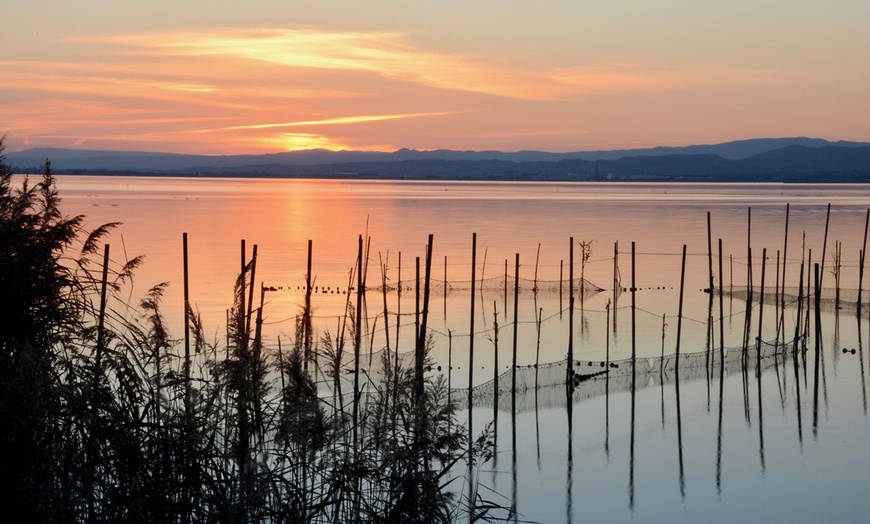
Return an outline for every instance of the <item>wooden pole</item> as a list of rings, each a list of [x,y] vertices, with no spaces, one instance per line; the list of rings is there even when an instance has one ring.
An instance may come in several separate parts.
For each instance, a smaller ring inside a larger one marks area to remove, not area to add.
[[[566,384],[573,387],[574,379],[573,363],[574,357],[573,348],[574,316],[574,237],[570,237],[569,244],[569,323],[568,346],[566,376]]]
[[[780,297],[780,324],[784,324],[785,296],[786,280],[787,258],[788,234],[790,211],[790,204],[787,202],[786,211],[786,216],[784,240],[782,259],[781,284],[780,289],[781,296]]]
[[[718,240],[719,261],[718,265],[719,273],[719,310],[720,314],[719,318],[720,340],[720,366],[724,366],[724,308],[723,285],[723,255],[722,240],[720,237]]]
[[[497,308],[497,301],[493,300],[493,362],[493,426],[495,431],[494,436],[495,443],[497,444],[498,415],[499,399],[500,392],[499,383],[499,338],[498,340],[499,330]]]
[[[421,286],[420,257],[415,257],[415,357],[419,349],[420,334],[421,320],[420,316]]]
[[[712,296],[713,290],[713,279],[714,277],[713,272],[712,249],[711,217],[711,214],[708,210],[707,215],[707,232],[708,254],[709,278],[709,282],[708,291]]]
[[[819,287],[821,290],[824,275],[827,239],[828,237],[831,203],[828,203],[827,208],[823,244],[823,248],[820,263]]]
[[[631,329],[632,333],[631,356],[632,378],[632,389],[634,390],[636,375],[636,288],[635,271],[636,267],[635,260],[635,242],[632,242],[631,251],[631,263],[632,267],[631,276]]]
[[[559,260],[559,318],[562,318],[562,287],[565,283],[565,260]]]
[[[191,361],[190,360],[190,320],[189,281],[188,235],[184,231],[183,236],[183,289],[184,311],[184,331],[185,335],[184,350],[184,369],[185,391],[185,418],[186,422],[190,422],[191,410],[191,395],[190,372]]]
[[[764,302],[766,259],[766,248],[764,248],[762,252],[761,285],[759,302],[758,333],[756,341],[756,372],[757,376],[760,376],[761,370],[761,350],[763,327],[763,316]]]
[[[358,451],[359,408],[360,392],[359,386],[360,362],[362,322],[363,280],[362,274],[363,268],[363,237],[359,234],[358,241],[357,282],[356,290],[357,294],[356,313],[356,320],[354,346],[354,384],[353,407],[353,444],[354,454]]]
[[[447,306],[448,274],[448,258],[445,254],[444,261],[444,265],[443,302],[443,315],[445,322],[447,318]]]
[[[305,294],[305,304],[303,316],[304,331],[304,370],[308,370],[308,363],[311,357],[312,329],[311,304],[312,284],[312,270],[313,248],[313,242],[309,238],[307,249],[306,293]]]
[[[675,373],[679,376],[679,364],[680,350],[681,332],[683,313],[685,277],[686,263],[686,251],[687,247],[684,243],[682,250],[681,276],[680,283],[680,288],[677,329],[675,353]],[[709,290],[712,296],[713,291],[712,284],[712,274],[711,272],[710,286]],[[710,262],[712,259],[712,249],[710,249]],[[712,268],[712,262],[710,267]]]
[[[99,383],[99,378],[101,375],[101,365],[104,341],[105,309],[106,309],[108,280],[108,270],[110,246],[107,243],[104,248],[103,266],[101,284],[100,304],[99,309],[97,339],[94,373],[91,394],[94,394]]]
[[[250,289],[249,293],[245,327],[245,336],[249,338],[251,331],[251,323],[253,308],[254,297],[255,279],[257,259],[258,245],[254,244],[252,252],[251,270]]]
[[[431,233],[428,238],[428,243],[426,255],[426,261],[423,302],[422,319],[418,343],[418,347],[416,371],[417,384],[416,395],[417,404],[419,407],[423,399],[424,387],[423,375],[426,341],[426,334],[428,322],[430,294],[431,273],[432,265],[433,237]]]
[[[506,316],[508,309],[508,259],[505,259],[504,264],[504,291],[503,295],[504,305],[504,311]]]
[[[868,228],[870,225],[870,209],[868,209],[866,214],[864,235],[863,242],[863,246],[859,258],[859,283],[858,290],[857,311],[860,319],[862,308],[862,301],[863,279],[867,246]]]
[[[751,297],[751,291],[753,287],[752,278],[752,267],[751,244],[751,207],[749,207],[747,211],[747,285],[748,293]]]
[[[613,295],[612,299],[613,313],[613,318],[612,329],[615,335],[616,332],[617,320],[617,303],[618,295],[621,291],[621,284],[619,276],[618,263],[618,240],[614,244],[613,282]]]
[[[519,277],[520,257],[519,253],[516,253],[515,268],[514,291],[513,318],[513,338],[512,373],[512,391],[514,410],[515,411],[516,380],[517,366],[518,336],[518,295]]]
[[[240,307],[239,314],[244,315],[247,310],[246,305],[246,292],[247,288],[246,279],[246,243],[245,239],[241,239],[241,251],[240,288],[240,294],[239,298],[240,302]],[[246,328],[243,316],[240,328],[243,330]],[[246,337],[246,334],[242,335]]]

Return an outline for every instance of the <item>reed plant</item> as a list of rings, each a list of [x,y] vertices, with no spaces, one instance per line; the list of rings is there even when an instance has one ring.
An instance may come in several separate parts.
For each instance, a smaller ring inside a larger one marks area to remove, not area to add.
[[[350,302],[335,334],[323,334],[318,345],[312,339],[306,310],[301,312],[292,341],[286,349],[267,347],[262,330],[265,291],[261,286],[259,306],[253,306],[255,258],[243,265],[235,285],[225,341],[207,341],[199,315],[187,304],[194,352],[187,356],[167,327],[163,311],[164,282],[153,286],[135,306],[123,298],[141,258],[112,265],[106,246],[102,265],[96,256],[116,223],[85,231],[83,217],[64,217],[49,164],[40,183],[15,188],[0,154],[0,425],[0,509],[11,522],[448,522],[497,518],[498,504],[461,497],[464,470],[492,457],[488,430],[471,442],[442,379],[427,376],[421,400],[416,393],[415,369],[385,351],[358,394],[359,414],[355,427],[341,389],[342,376],[355,365],[346,361],[362,348],[346,349],[349,340],[363,344]],[[332,378],[331,392],[315,382],[305,352],[317,352]],[[422,358],[426,358],[432,342],[427,338]]]

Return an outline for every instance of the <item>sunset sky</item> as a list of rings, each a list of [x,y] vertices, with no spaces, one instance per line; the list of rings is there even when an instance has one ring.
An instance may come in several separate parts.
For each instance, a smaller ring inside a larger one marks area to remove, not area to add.
[[[760,137],[810,136],[835,140],[870,141],[870,3],[866,0],[734,0],[730,2],[687,0],[532,1],[528,0],[423,1],[157,0],[127,2],[22,0],[4,3],[0,39],[0,135],[7,136],[7,152],[39,146],[213,154],[265,153],[312,148],[391,151],[399,148],[573,151],[709,143]]]

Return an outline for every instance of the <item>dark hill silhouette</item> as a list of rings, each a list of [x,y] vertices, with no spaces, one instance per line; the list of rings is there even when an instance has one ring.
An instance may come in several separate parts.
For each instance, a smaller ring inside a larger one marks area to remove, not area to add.
[[[391,153],[316,150],[257,155],[211,156],[136,152],[94,151],[42,148],[6,154],[14,172],[38,172],[47,157],[57,173],[182,175],[189,176],[356,177],[361,178],[512,180],[710,180],[733,181],[759,180],[782,181],[870,181],[870,144],[806,138],[745,140],[714,145],[658,148],[620,151],[570,153],[475,151],[419,151],[404,149]]]

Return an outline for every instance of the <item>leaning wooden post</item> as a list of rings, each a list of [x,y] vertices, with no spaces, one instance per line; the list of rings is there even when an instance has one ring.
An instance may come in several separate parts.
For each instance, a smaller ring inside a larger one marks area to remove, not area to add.
[[[443,311],[444,319],[446,322],[447,316],[447,301],[448,279],[448,258],[445,254],[444,261],[444,265],[443,302]]]
[[[686,244],[683,244],[682,257],[679,301],[678,318],[675,353],[675,373],[679,375],[680,340],[681,342],[681,330],[683,315],[684,291],[686,263]],[[712,296],[713,291],[712,282],[712,272],[711,275],[711,286],[709,290]]]
[[[720,366],[724,366],[724,308],[723,285],[723,266],[722,239],[718,238],[718,247],[719,255],[718,259],[719,281],[719,319],[720,327],[719,325],[720,333]]]
[[[761,283],[759,299],[760,303],[759,307],[758,330],[756,349],[756,376],[760,377],[761,371],[761,349],[763,329],[763,317],[765,282],[766,258],[766,248],[764,248],[762,254]]]
[[[504,291],[503,295],[504,305],[504,310],[506,316],[508,307],[508,259],[505,259],[504,264]]]
[[[420,333],[420,325],[421,317],[420,319],[421,284],[420,261],[420,256],[415,257],[415,347],[415,358],[419,347]]]
[[[251,333],[251,323],[253,311],[254,294],[256,271],[258,245],[254,244],[252,251],[251,270],[250,287],[247,310],[245,325],[245,336],[249,337]]]
[[[246,296],[245,292],[247,288],[246,279],[246,243],[245,239],[241,239],[241,257],[240,280],[240,292],[239,296],[240,304],[239,315],[244,315],[247,310],[246,307]],[[240,327],[244,332],[245,326],[244,317],[243,316]]]
[[[790,210],[790,204],[787,202],[784,242],[782,257],[781,288],[780,286],[780,324],[784,324],[785,296],[786,280],[787,258],[788,237],[788,233]]]
[[[357,292],[356,317],[354,348],[354,384],[353,407],[353,444],[355,454],[358,450],[359,404],[360,397],[359,388],[360,361],[362,320],[363,280],[362,274],[363,268],[363,238],[360,234],[358,240]]]
[[[707,231],[708,255],[709,277],[709,284],[708,289],[712,297],[713,291],[713,282],[714,278],[713,273],[712,245],[711,222],[711,214],[708,210],[707,215]]]
[[[100,305],[98,321],[97,342],[94,373],[91,391],[91,395],[94,395],[99,382],[99,378],[101,374],[101,364],[104,340],[104,323],[107,298],[108,274],[108,270],[110,246],[107,243],[104,247],[103,268],[102,272]]]
[[[303,317],[304,331],[304,370],[308,370],[308,364],[311,354],[312,330],[311,305],[312,285],[312,269],[313,247],[313,242],[309,238],[308,242],[307,263],[305,304]]]
[[[819,284],[819,288],[821,289],[824,275],[825,263],[826,249],[829,227],[831,204],[828,202],[827,209],[825,226],[823,242],[823,247],[820,264]]]
[[[568,345],[566,375],[566,385],[573,386],[574,381],[573,376],[574,375],[573,366],[574,355],[573,350],[573,341],[574,301],[574,238],[570,236],[569,253],[569,323]]]
[[[621,291],[621,284],[619,276],[618,263],[618,240],[614,244],[613,282],[612,304],[613,306],[613,322],[612,327],[614,334],[616,333],[617,317],[617,303],[618,295]]]
[[[559,260],[559,318],[562,319],[562,287],[565,282],[565,260]]]
[[[385,342],[385,348],[387,357],[389,361],[391,351],[389,320],[388,300],[387,296],[388,292],[387,287],[387,279],[386,274],[388,269],[386,264],[381,257],[380,261],[382,281],[381,283],[383,307]]]
[[[858,289],[857,312],[860,319],[862,309],[862,300],[863,278],[866,254],[868,231],[868,226],[870,226],[870,209],[868,209],[866,214],[863,246],[859,258],[860,265],[859,268],[859,284]]]
[[[631,276],[631,329],[632,333],[631,354],[632,380],[632,390],[634,390],[636,377],[636,293],[635,270],[636,266],[635,261],[635,242],[632,242],[631,249],[631,263],[632,267]]]
[[[752,280],[752,266],[751,243],[751,207],[749,207],[747,211],[747,285],[748,293],[751,297],[753,285]]]
[[[512,392],[514,404],[515,404],[516,384],[518,337],[518,297],[519,275],[520,257],[519,253],[516,253],[515,268],[514,290],[513,319],[513,338],[512,373]]]
[[[821,347],[821,310],[820,306],[821,298],[821,274],[819,262],[814,265],[815,301],[814,307],[815,319],[815,327],[814,340],[815,344],[814,365],[814,374],[813,378],[814,382],[813,401],[813,427],[814,435],[817,435],[818,425],[818,401]]]
[[[422,318],[417,346],[416,379],[416,397],[417,405],[420,406],[423,397],[424,389],[423,375],[426,340],[426,336],[429,308],[432,257],[433,243],[433,236],[431,233],[428,238],[428,243],[426,257],[426,262],[424,288]]]

